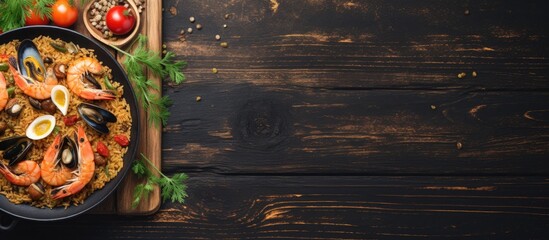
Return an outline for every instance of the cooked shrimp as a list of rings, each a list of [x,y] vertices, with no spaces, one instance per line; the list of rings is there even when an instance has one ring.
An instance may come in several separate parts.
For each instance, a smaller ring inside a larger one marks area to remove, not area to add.
[[[41,172],[42,179],[48,184],[52,186],[60,186],[66,183],[68,179],[70,179],[72,175],[70,170],[62,164],[59,164],[59,157],[61,146],[61,135],[57,135],[52,143],[45,153],[44,158],[40,164]]]
[[[76,137],[77,149],[78,157],[79,161],[77,170],[73,171],[75,177],[69,180],[68,179],[69,184],[61,186],[56,188],[57,192],[53,195],[53,199],[58,199],[73,195],[77,193],[89,183],[92,178],[94,174],[95,169],[94,154],[92,147],[88,139],[82,126],[78,126]]]
[[[53,68],[47,68],[44,82],[41,82],[26,76],[22,75],[16,67],[17,65],[17,60],[12,55],[9,60],[9,68],[14,77],[14,80],[17,86],[27,95],[36,99],[42,100],[47,99],[51,97],[51,90],[58,82],[57,78],[54,73]]]
[[[6,88],[6,81],[4,76],[0,71],[0,112],[5,107],[8,101],[9,95],[8,97],[8,92]]]
[[[35,161],[29,160],[24,160],[15,165],[12,172],[5,164],[0,165],[0,172],[4,175],[7,180],[16,185],[23,186],[28,186],[36,182],[40,179],[41,173],[39,165]]]
[[[115,95],[111,92],[107,90],[97,89],[84,82],[85,74],[89,73],[96,74],[101,74],[103,70],[101,64],[94,58],[85,57],[77,60],[76,59],[74,64],[68,68],[67,73],[67,83],[68,87],[72,92],[81,97],[85,99],[92,100],[110,100],[115,99]]]

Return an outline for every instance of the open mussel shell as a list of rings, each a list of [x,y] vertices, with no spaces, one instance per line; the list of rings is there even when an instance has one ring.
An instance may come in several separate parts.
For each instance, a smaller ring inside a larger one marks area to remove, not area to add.
[[[2,158],[9,160],[9,165],[13,165],[23,159],[28,153],[31,149],[33,145],[32,141],[28,138],[24,136],[13,136],[15,137],[10,137],[0,140],[0,150],[3,150]]]
[[[88,81],[95,89],[102,89],[102,87],[98,81],[97,81],[93,75],[89,73],[85,73],[84,75],[84,79]]]
[[[109,130],[106,123],[112,122],[113,123],[117,121],[116,116],[111,112],[107,110],[96,105],[91,104],[87,103],[82,103],[78,105],[77,109],[80,116],[88,125],[97,131],[103,134],[109,133]]]
[[[25,76],[29,77],[34,80],[43,81],[45,77],[46,70],[43,61],[37,48],[35,44],[29,39],[24,39],[19,45],[17,52],[17,63],[21,74]]]
[[[77,148],[76,143],[73,139],[67,136],[65,136],[62,141],[59,154],[58,155],[56,160],[71,169],[73,169],[77,167],[79,159],[78,158]]]

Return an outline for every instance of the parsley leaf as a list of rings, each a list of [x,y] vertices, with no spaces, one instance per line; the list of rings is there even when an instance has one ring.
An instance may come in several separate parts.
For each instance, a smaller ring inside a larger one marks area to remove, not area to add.
[[[163,174],[145,155],[141,154],[141,158],[136,160],[132,166],[132,170],[138,177],[145,178],[145,182],[137,185],[134,189],[132,207],[136,209],[144,195],[148,195],[153,190],[155,185],[161,186],[161,196],[163,202],[170,200],[174,202],[184,203],[185,198],[188,196],[186,192],[187,187],[185,183],[188,177],[185,173],[180,173],[174,174],[171,178]],[[155,175],[146,165],[150,165],[159,176]]]

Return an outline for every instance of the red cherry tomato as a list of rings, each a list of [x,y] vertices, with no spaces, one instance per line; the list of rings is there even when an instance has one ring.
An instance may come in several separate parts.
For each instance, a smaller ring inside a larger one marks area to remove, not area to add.
[[[123,35],[130,32],[134,28],[136,24],[136,18],[133,12],[129,9],[123,6],[119,5],[113,7],[108,10],[106,17],[106,24],[109,30],[114,34],[119,35]]]
[[[62,27],[69,27],[71,26],[77,21],[78,17],[78,9],[74,6],[70,4],[67,0],[57,0],[52,6],[52,20],[55,25]]]
[[[28,10],[29,14],[25,19],[25,25],[45,25],[49,24],[50,20],[45,15],[41,17],[32,9],[32,8]]]

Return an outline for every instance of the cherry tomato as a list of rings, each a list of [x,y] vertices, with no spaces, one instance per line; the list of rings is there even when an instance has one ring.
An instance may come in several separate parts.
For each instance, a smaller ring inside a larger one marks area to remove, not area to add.
[[[102,156],[104,157],[108,157],[109,156],[109,152],[108,148],[103,142],[99,141],[97,143],[97,153]]]
[[[41,18],[36,12],[36,11],[31,8],[28,11],[29,15],[25,18],[25,25],[45,25],[49,24],[50,20],[45,15]]]
[[[114,139],[120,146],[125,147],[129,145],[129,141],[127,137],[124,135],[117,135],[113,137],[115,138]]]
[[[136,18],[131,10],[121,5],[117,5],[109,9],[106,16],[106,24],[109,30],[114,34],[119,35],[123,35],[131,31],[135,26],[136,22]]]
[[[52,6],[52,20],[55,25],[62,27],[69,27],[71,26],[77,21],[78,17],[78,9],[74,6],[71,5],[68,1],[69,0],[57,0]]]

